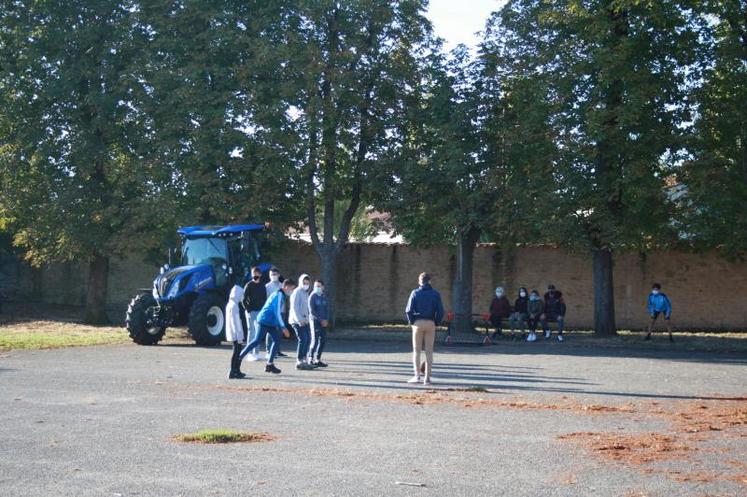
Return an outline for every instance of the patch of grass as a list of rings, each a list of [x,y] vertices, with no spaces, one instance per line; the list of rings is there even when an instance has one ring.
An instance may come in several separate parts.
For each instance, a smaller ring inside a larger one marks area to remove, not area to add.
[[[268,433],[236,431],[225,429],[208,429],[192,433],[178,434],[173,437],[174,441],[189,443],[219,444],[232,443],[241,443],[264,442],[271,441],[276,439]]]
[[[62,322],[38,321],[31,321],[0,326],[0,350],[31,349],[47,349],[67,347],[101,345],[127,343],[129,338],[126,332],[118,328],[102,328]]]

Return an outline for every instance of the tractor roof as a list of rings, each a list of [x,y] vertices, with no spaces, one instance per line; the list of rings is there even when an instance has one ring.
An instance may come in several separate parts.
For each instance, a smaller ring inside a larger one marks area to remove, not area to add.
[[[183,227],[177,230],[177,233],[183,236],[192,237],[222,237],[229,236],[233,234],[238,234],[249,231],[260,231],[266,228],[261,224],[243,224],[241,225],[213,226],[212,225]]]

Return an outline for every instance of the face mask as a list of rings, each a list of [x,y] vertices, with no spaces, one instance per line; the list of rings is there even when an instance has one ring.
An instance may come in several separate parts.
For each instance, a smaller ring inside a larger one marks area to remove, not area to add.
[[[303,283],[302,288],[304,291],[308,291],[310,287],[310,285],[308,284],[304,284]]]
[[[271,281],[274,282],[278,282],[279,280],[279,275],[275,274],[271,274],[270,277]]]
[[[527,296],[526,292],[520,292],[520,297],[524,298],[525,297]]]
[[[495,292],[497,297],[499,298],[503,296],[503,292],[497,291]]]
[[[315,286],[314,289],[314,293],[318,295],[321,295],[323,292],[323,287],[319,286]]]
[[[652,294],[657,295],[659,294],[659,290],[658,289],[654,289],[653,291],[652,289]]]
[[[536,295],[531,295],[530,298],[530,300],[535,301],[539,300],[539,297]]]

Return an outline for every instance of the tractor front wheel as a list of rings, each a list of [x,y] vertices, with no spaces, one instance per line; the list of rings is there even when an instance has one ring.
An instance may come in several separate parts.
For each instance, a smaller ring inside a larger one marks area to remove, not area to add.
[[[197,344],[205,346],[213,346],[219,344],[224,340],[225,334],[225,317],[224,310],[226,301],[217,294],[206,293],[199,296],[192,304],[189,315],[188,328],[190,333]]]
[[[147,310],[157,305],[152,295],[148,293],[143,293],[133,298],[128,307],[126,315],[126,327],[133,342],[142,345],[155,345],[163,338],[166,328],[159,326],[153,326],[149,321]]]

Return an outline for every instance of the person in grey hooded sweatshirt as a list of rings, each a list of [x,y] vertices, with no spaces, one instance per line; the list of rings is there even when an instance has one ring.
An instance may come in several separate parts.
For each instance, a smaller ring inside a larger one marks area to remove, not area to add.
[[[298,286],[291,295],[290,300],[289,321],[298,339],[296,369],[303,370],[313,369],[313,366],[307,361],[307,357],[311,338],[309,308],[308,302],[309,298],[311,279],[308,274],[303,274],[299,277]]]

